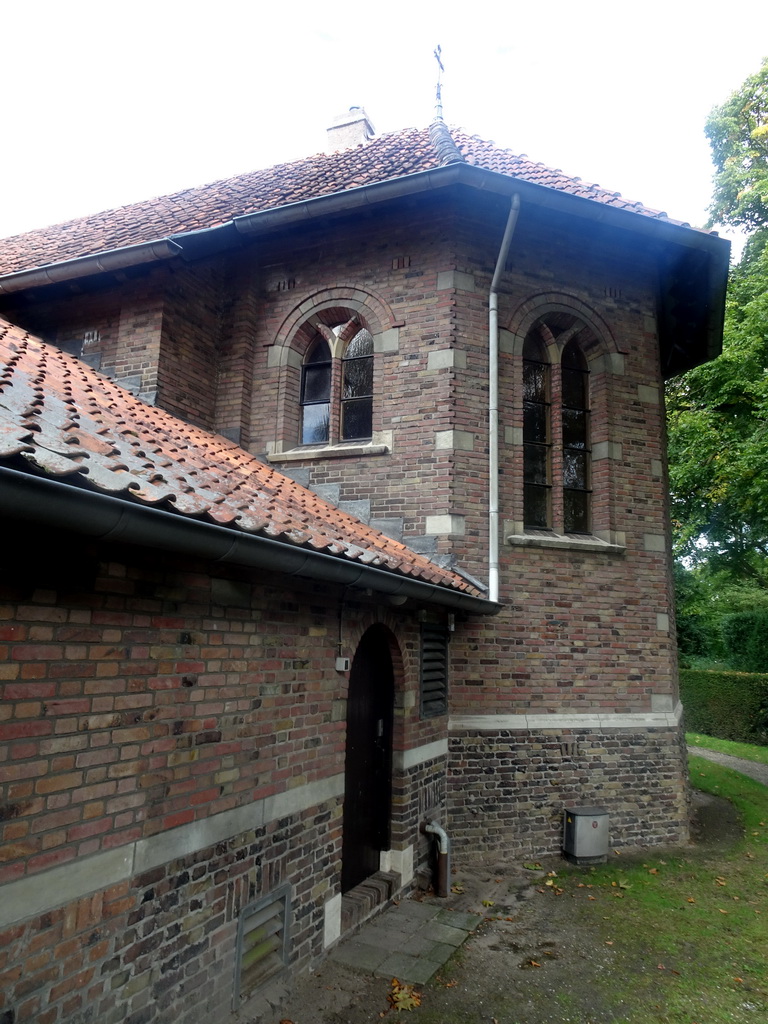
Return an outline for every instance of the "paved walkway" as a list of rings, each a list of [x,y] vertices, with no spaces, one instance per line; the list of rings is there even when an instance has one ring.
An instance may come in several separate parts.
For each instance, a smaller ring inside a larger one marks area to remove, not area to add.
[[[397,977],[402,983],[423,984],[443,965],[483,919],[481,915],[451,910],[435,902],[403,899],[400,903],[389,908],[363,927],[355,936],[344,940],[328,955],[330,960],[383,977]]]
[[[768,786],[768,765],[709,750],[698,746],[688,746],[688,753],[712,761],[739,772],[763,784]]]

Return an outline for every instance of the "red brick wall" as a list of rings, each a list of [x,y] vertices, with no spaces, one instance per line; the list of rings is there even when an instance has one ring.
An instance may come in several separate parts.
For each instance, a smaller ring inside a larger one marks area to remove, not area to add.
[[[87,1006],[102,1021],[187,1021],[204,1006],[223,1015],[232,999],[234,940],[241,907],[287,881],[293,886],[290,960],[298,967],[321,954],[325,900],[340,890],[341,794],[290,811],[291,801],[308,788],[338,777],[344,768],[347,675],[335,672],[342,594],[320,586],[289,591],[264,573],[210,577],[203,567],[124,550],[96,550],[63,537],[28,535],[16,523],[17,557],[6,557],[0,595],[0,885],[36,878],[46,909],[23,917],[0,935],[0,1013],[12,1013],[15,1023],[83,1021]],[[379,621],[391,630],[395,675],[395,752],[406,751],[444,736],[445,719],[420,721],[418,709],[419,623],[411,612],[384,611],[345,594],[341,610],[342,652],[351,658],[366,628]],[[123,852],[137,864],[145,843],[197,823],[216,822],[242,808],[257,819],[253,828],[225,834],[219,842],[166,857],[158,864],[61,905],[55,881],[91,858]],[[426,860],[427,845],[417,829],[426,811],[444,818],[445,757],[394,772],[392,848],[415,847],[417,861]],[[288,810],[260,825],[258,811],[279,795]]]

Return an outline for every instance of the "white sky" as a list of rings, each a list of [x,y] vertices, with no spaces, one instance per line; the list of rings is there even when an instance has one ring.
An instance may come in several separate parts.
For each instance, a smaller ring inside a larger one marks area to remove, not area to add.
[[[644,0],[545,1],[523,7],[513,1],[391,0],[373,5],[356,0],[219,0],[215,3],[186,0],[28,0],[3,11],[3,187],[0,193],[0,237],[314,153],[324,148],[326,125],[351,105],[364,105],[379,133],[428,123],[433,113],[436,70],[432,49],[440,42],[444,64],[443,97],[445,119],[530,157],[697,224],[705,222],[713,172],[703,128],[707,114],[757,69],[768,50],[768,3],[763,0]]]

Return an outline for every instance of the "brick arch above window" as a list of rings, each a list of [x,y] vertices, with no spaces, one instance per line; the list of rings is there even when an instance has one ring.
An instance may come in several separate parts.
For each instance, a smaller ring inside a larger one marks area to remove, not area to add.
[[[314,334],[314,325],[318,323],[330,325],[357,315],[361,325],[369,330],[377,345],[377,350],[388,351],[396,350],[398,329],[402,324],[395,316],[390,306],[381,298],[375,294],[351,285],[324,289],[306,296],[295,306],[282,322],[271,343],[273,347],[296,350],[303,343],[308,345]]]
[[[389,451],[389,440],[377,426],[381,419],[380,387],[377,396],[377,380],[380,376],[382,358],[399,350],[399,328],[389,307],[376,296],[355,288],[344,289],[339,287],[315,293],[302,300],[284,320],[275,337],[268,363],[279,375],[277,437],[269,455],[270,461],[291,461],[304,458],[326,458],[349,454],[383,454]],[[313,365],[314,358],[324,345],[328,355],[328,366],[321,370]],[[327,375],[327,393],[314,385],[324,379]]]
[[[558,362],[565,346],[572,338],[576,338],[592,372],[605,371],[622,374],[624,370],[624,356],[610,328],[603,318],[580,299],[563,293],[543,293],[528,299],[520,305],[509,320],[503,333],[502,344],[503,350],[513,355],[522,356],[523,348],[531,330],[538,322],[547,325],[541,340],[548,346],[549,361]]]

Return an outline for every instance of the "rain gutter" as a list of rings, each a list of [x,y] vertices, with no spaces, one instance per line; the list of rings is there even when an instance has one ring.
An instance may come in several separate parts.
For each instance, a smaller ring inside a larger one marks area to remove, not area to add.
[[[148,242],[105,251],[95,255],[82,257],[6,275],[0,277],[0,295],[71,280],[104,272],[112,272],[130,267],[171,258],[182,253],[182,246],[168,237]]]
[[[716,278],[727,275],[729,246],[725,240],[693,229],[687,226],[608,206],[595,200],[570,194],[551,187],[528,182],[464,163],[453,163],[448,165],[236,217],[221,225],[179,233],[152,241],[0,276],[0,295],[176,257],[195,259],[237,247],[250,237],[297,225],[306,224],[331,215],[351,212],[392,200],[457,185],[509,198],[515,193],[532,205],[610,225],[664,241],[708,251],[722,263]]]
[[[121,543],[186,555],[215,564],[230,564],[367,590],[390,597],[403,597],[427,604],[439,605],[474,614],[496,615],[501,607],[497,602],[463,593],[333,555],[255,534],[248,534],[215,524],[144,506],[57,480],[37,476],[0,466],[0,513],[43,527],[63,529],[104,542]]]

